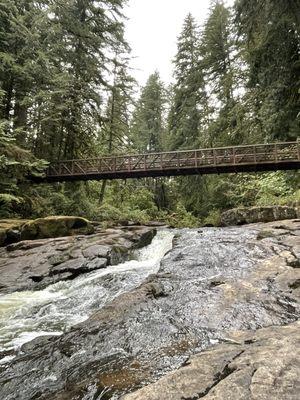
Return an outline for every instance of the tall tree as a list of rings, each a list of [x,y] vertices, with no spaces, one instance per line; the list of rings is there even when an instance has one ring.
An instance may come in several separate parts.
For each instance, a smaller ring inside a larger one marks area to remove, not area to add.
[[[113,81],[111,86],[108,90],[109,96],[103,123],[100,133],[100,150],[106,154],[110,154],[113,152],[123,152],[128,148],[130,141],[129,133],[131,112],[130,111],[134,102],[133,98],[135,81],[128,72],[128,68],[126,60],[118,60],[116,57],[113,75]]]
[[[212,4],[209,16],[204,26],[201,44],[201,51],[203,55],[203,62],[205,70],[205,75],[210,93],[210,102],[212,106],[213,115],[209,129],[210,141],[210,145],[235,144],[240,143],[243,139],[243,127],[242,123],[244,116],[244,110],[235,92],[239,88],[242,66],[238,64],[239,56],[239,50],[236,45],[235,29],[232,23],[231,13],[222,0],[215,0]]]
[[[158,71],[150,75],[145,86],[142,90],[134,111],[131,124],[130,136],[134,150],[142,153],[147,152],[158,152],[163,150],[166,142],[166,127],[165,118],[166,96],[166,91],[160,77]],[[166,207],[167,203],[166,188],[163,180],[157,179],[149,179],[145,181],[148,189],[153,192],[156,205],[160,209]]]
[[[28,134],[32,122],[29,117],[29,110],[34,104],[32,96],[35,87],[43,81],[47,73],[46,62],[47,57],[43,47],[43,37],[46,31],[46,22],[47,16],[44,9],[47,1],[21,0],[1,0],[0,6],[0,88],[3,92],[2,101],[0,107],[0,118],[11,122],[7,126],[14,131],[20,145],[27,146]]]
[[[5,132],[4,124],[0,122],[0,217],[6,217],[17,214],[17,206],[22,203],[24,194],[18,187],[19,184],[25,182],[29,175],[36,176],[41,176],[43,171],[46,166],[45,162],[41,160],[37,160],[31,153],[17,146],[14,138]]]
[[[0,0],[0,119],[5,121],[4,127],[8,134],[12,133],[17,138],[18,144],[33,151],[36,156],[51,160],[80,157],[94,152],[97,144],[100,128],[107,119],[105,108],[107,95],[112,86],[110,75],[114,69],[114,54],[126,54],[130,50],[123,36],[124,28],[122,10],[125,0]],[[73,186],[69,188],[73,192]]]
[[[51,159],[76,157],[89,151],[97,135],[97,130],[102,120],[104,91],[109,87],[109,76],[114,67],[112,54],[125,52],[129,50],[123,35],[124,28],[122,10],[125,0],[1,0],[0,15],[0,59],[0,88],[2,95],[0,118],[12,121],[8,126],[14,131],[18,138],[19,144],[33,149],[35,153]]]
[[[64,90],[62,94],[62,130],[64,134],[64,139],[62,156],[71,159],[87,152],[96,136],[96,128],[101,120],[101,107],[103,103],[101,94],[109,85],[108,75],[114,67],[112,54],[126,52],[128,48],[123,36],[122,8],[125,0],[55,0],[54,4],[51,9],[53,13],[54,37],[58,45],[53,48],[54,56],[58,57],[60,68],[58,79],[62,77],[65,81]]]
[[[131,139],[133,143],[133,147],[140,152],[148,152],[161,151],[163,147],[165,132],[165,123],[164,119],[166,98],[165,93],[165,89],[160,79],[158,71],[151,75],[142,91],[133,114],[131,129]]]
[[[199,34],[197,26],[192,15],[188,14],[184,21],[183,28],[178,40],[178,47],[177,54],[174,61],[174,73],[175,83],[173,87],[173,92],[169,117],[170,149],[176,149],[193,147],[198,142],[201,129],[201,122],[204,126],[204,116],[207,112],[207,99],[200,55],[199,50]]]
[[[102,128],[100,132],[100,151],[104,154],[123,152],[127,149],[130,143],[129,131],[130,129],[130,109],[133,104],[133,92],[135,81],[128,73],[126,60],[119,59],[116,57],[114,62],[115,64],[113,74],[113,82],[109,90],[109,98]],[[100,203],[102,203],[104,197],[107,181],[103,181],[101,186],[100,195]]]
[[[247,83],[249,104],[252,108],[252,113],[255,117],[251,120],[263,140],[286,139],[292,139],[299,136],[300,128],[300,21],[299,13],[300,5],[299,0],[280,0],[276,1],[268,0],[255,0],[250,2],[245,0],[236,0],[236,22],[238,26],[240,36],[244,43],[246,50],[246,61],[249,67],[248,85]]]

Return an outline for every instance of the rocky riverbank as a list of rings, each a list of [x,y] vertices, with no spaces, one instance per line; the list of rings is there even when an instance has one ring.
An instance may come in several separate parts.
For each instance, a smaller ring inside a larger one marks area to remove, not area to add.
[[[0,270],[1,276],[0,293],[9,293],[23,290],[40,290],[51,284],[67,280],[71,280],[82,274],[120,263],[128,259],[132,250],[145,246],[150,243],[156,232],[155,227],[129,226],[106,229],[99,228],[96,232],[92,234],[95,230],[90,231],[90,226],[88,226],[89,235],[79,235],[45,239],[25,240],[0,248]],[[30,236],[27,231],[36,232],[37,223],[32,222],[29,229],[25,224],[26,237]],[[65,229],[61,232],[66,233]]]
[[[280,220],[291,219],[295,219],[300,217],[300,207],[278,206],[266,206],[264,207],[259,207],[237,208],[226,211],[221,214],[220,222],[221,226],[228,226],[241,225],[262,222],[271,222]]]
[[[235,332],[227,338],[227,343],[223,343],[203,352],[193,356],[187,361],[183,367],[165,376],[157,382],[122,398],[126,400],[181,400],[201,399],[230,400],[250,400],[254,399],[265,400],[299,400],[299,364],[300,350],[299,341],[300,323],[296,322],[285,326],[276,326],[260,329],[254,332]]]
[[[172,250],[164,257],[158,270],[141,276],[146,267],[125,267],[105,275],[94,275],[74,286],[83,288],[73,298],[73,307],[84,299],[86,292],[92,290],[95,298],[116,288],[114,294],[83,322],[76,325],[58,337],[45,335],[23,345],[14,359],[0,366],[0,398],[7,400],[51,399],[68,400],[124,399],[128,400],[225,399],[255,399],[296,400],[299,393],[299,352],[300,240],[300,220],[290,220],[263,224],[257,224],[240,227],[191,229],[176,230]],[[63,293],[64,298],[74,291],[73,283]],[[38,318],[43,318],[46,308],[36,311]],[[150,255],[155,256],[156,250],[151,248]]]
[[[91,222],[84,218],[71,216],[52,216],[44,218],[40,218],[33,220],[22,220],[12,219],[0,220],[0,246],[4,246],[24,240],[31,240],[62,237],[66,236],[87,235],[94,233],[95,229]]]

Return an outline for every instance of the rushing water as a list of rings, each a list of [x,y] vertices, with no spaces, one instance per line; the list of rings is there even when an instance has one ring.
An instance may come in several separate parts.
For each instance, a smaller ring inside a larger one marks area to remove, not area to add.
[[[154,381],[166,373],[183,365],[191,355],[219,342],[228,341],[228,331],[255,330],[263,327],[288,324],[299,318],[300,310],[288,286],[288,290],[276,278],[285,271],[283,258],[278,259],[278,254],[287,249],[283,243],[275,238],[257,240],[258,226],[246,227],[185,229],[174,231],[167,230],[159,232],[150,245],[135,253],[133,260],[79,277],[72,281],[58,283],[38,292],[19,292],[0,297],[0,347],[6,356],[0,363],[0,400],[30,400],[34,399],[53,400],[91,400],[108,399],[119,400],[123,394]],[[26,344],[17,352],[12,351],[33,338],[48,334],[52,337],[41,337]],[[13,360],[11,354],[17,354]]]
[[[17,349],[23,344],[38,336],[51,335],[60,335],[68,330],[72,326],[86,320],[94,311],[98,310],[122,293],[138,286],[151,274],[157,272],[162,258],[172,247],[173,232],[160,230],[149,246],[135,252],[132,260],[79,277],[73,281],[65,281],[54,284],[41,291],[31,291],[17,292],[0,297],[0,351],[12,349]],[[11,359],[6,357],[3,362]]]

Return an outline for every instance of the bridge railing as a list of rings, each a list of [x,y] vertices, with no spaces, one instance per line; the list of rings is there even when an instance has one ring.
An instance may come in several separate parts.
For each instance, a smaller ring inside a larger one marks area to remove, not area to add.
[[[155,170],[173,170],[189,168],[216,167],[251,164],[272,163],[280,163],[290,161],[300,161],[300,142],[286,142],[282,143],[236,146],[208,149],[186,150],[168,152],[118,156],[114,156],[97,158],[60,161],[55,163],[51,163],[47,171],[47,176],[62,176],[96,174],[112,174],[118,172],[148,171]]]

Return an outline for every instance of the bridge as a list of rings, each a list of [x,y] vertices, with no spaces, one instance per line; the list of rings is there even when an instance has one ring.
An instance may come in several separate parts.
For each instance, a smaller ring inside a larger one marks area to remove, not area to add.
[[[300,168],[300,142],[283,142],[279,143],[248,145],[190,150],[142,154],[122,155],[85,159],[78,159],[54,162],[49,165],[44,178],[31,178],[38,182],[55,182],[89,180],[104,180],[151,177],[212,174],[231,173],[285,170],[296,170]]]

